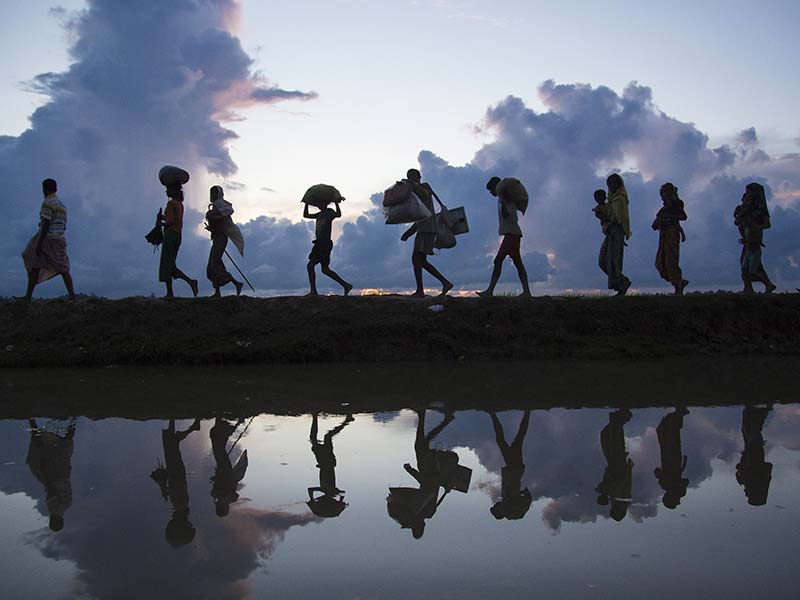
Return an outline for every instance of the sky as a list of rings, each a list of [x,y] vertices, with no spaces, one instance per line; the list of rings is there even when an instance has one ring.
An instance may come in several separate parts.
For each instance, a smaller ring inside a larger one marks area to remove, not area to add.
[[[19,253],[35,230],[40,179],[56,176],[70,210],[70,249],[77,290],[111,296],[158,293],[157,261],[141,241],[164,194],[154,175],[161,164],[179,163],[194,175],[187,191],[187,206],[203,212],[210,184],[222,183],[249,240],[244,265],[259,290],[278,294],[305,286],[304,262],[313,235],[302,221],[299,200],[308,186],[323,181],[337,186],[345,196],[343,228],[337,223],[333,266],[360,288],[408,289],[412,283],[407,248],[397,241],[402,228],[383,226],[375,196],[417,165],[449,206],[465,205],[472,230],[455,249],[434,259],[462,290],[476,289],[487,277],[497,242],[494,207],[482,187],[491,174],[518,176],[533,194],[532,208],[523,219],[523,252],[533,282],[558,289],[592,289],[605,287],[595,263],[600,234],[590,213],[592,192],[612,169],[630,176],[635,233],[627,263],[636,287],[660,285],[652,264],[657,240],[648,225],[658,207],[657,187],[669,176],[690,208],[684,257],[688,279],[703,289],[738,285],[737,246],[729,218],[747,180],[760,180],[768,186],[771,206],[786,212],[767,235],[765,260],[773,278],[786,287],[800,279],[794,230],[800,198],[800,117],[795,104],[800,85],[793,68],[800,8],[795,2],[640,3],[424,1],[416,2],[192,0],[130,4],[120,0],[4,1],[0,41],[0,91],[4,99],[0,136],[0,170],[13,201],[13,235],[0,244],[1,295],[17,294],[25,279]],[[203,278],[208,243],[194,213],[180,259],[192,276]],[[61,294],[58,284],[49,284],[41,293]],[[99,243],[115,250],[96,255]]]

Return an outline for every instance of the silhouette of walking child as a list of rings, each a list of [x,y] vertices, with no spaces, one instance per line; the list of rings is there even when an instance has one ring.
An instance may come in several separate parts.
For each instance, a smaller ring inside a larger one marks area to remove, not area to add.
[[[327,518],[339,516],[347,506],[344,497],[345,491],[338,488],[336,484],[335,468],[337,463],[333,447],[333,438],[337,435],[350,423],[354,421],[353,415],[348,414],[342,423],[325,434],[322,444],[318,439],[318,413],[313,413],[310,438],[313,453],[316,459],[319,472],[319,486],[307,488],[309,499],[307,504],[312,512],[317,516]],[[315,492],[322,494],[315,497]]]
[[[305,203],[303,218],[315,220],[315,237],[311,251],[308,257],[307,269],[310,287],[309,296],[318,296],[315,268],[320,263],[322,273],[337,282],[343,287],[344,295],[348,296],[353,287],[330,268],[330,262],[333,245],[332,238],[332,224],[333,220],[342,216],[340,205],[339,201],[334,201],[335,211],[328,204],[318,212],[313,214],[310,213],[310,204]]]

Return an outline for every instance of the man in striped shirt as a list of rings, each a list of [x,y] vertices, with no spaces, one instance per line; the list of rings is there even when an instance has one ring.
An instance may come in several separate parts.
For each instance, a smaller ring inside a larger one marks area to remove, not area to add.
[[[30,302],[35,285],[58,275],[62,276],[70,301],[75,299],[65,236],[67,224],[67,208],[57,197],[57,182],[52,179],[45,179],[42,183],[44,198],[40,211],[40,221],[39,230],[29,242],[22,255],[28,277],[28,282],[25,300]]]

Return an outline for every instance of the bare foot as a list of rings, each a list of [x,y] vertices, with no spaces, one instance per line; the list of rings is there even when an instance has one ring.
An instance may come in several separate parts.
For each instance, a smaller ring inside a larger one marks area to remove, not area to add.
[[[307,297],[318,297],[318,292],[316,291],[311,291],[304,296]]]
[[[771,282],[766,284],[765,294],[771,294],[778,287]]]
[[[344,296],[348,296],[351,291],[352,291],[353,287],[353,285],[348,283],[344,287]]]
[[[752,287],[746,287],[740,292],[743,294],[747,295],[751,295],[755,293]]]
[[[443,285],[442,291],[439,296],[444,296],[454,287],[452,282],[448,281],[446,281]]]
[[[236,295],[240,297],[241,293],[244,284],[241,282],[233,281],[236,291]]]
[[[199,290],[198,286],[198,282],[195,278],[194,280],[190,280],[189,284],[193,293],[193,296],[196,298],[198,295]]]
[[[493,290],[487,289],[488,290],[481,291],[477,291],[476,294],[480,297],[485,298],[494,296],[493,295]]]
[[[528,290],[524,291],[517,297],[524,298],[532,298],[532,295],[530,291]]]
[[[424,298],[426,297],[424,291],[417,291],[409,296],[409,297],[414,298]]]

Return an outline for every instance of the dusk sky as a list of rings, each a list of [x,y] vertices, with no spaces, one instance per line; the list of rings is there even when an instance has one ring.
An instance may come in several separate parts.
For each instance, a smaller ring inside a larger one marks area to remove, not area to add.
[[[320,182],[334,184],[346,197],[332,264],[359,288],[411,288],[410,246],[397,241],[403,228],[385,226],[371,198],[417,165],[449,206],[466,205],[472,232],[436,261],[461,290],[478,289],[487,279],[497,244],[495,206],[482,187],[491,175],[519,177],[532,193],[532,207],[522,220],[525,260],[535,285],[563,289],[603,289],[604,280],[595,265],[601,233],[591,213],[592,193],[612,170],[621,170],[629,186],[634,234],[625,267],[636,289],[661,285],[652,266],[658,236],[648,228],[659,205],[657,189],[667,179],[678,186],[689,213],[683,250],[686,275],[698,289],[739,285],[737,236],[730,217],[747,181],[759,180],[767,186],[774,227],[766,233],[765,264],[781,287],[800,281],[800,128],[797,25],[800,21],[800,3],[789,1],[702,1],[690,3],[413,0],[399,1],[111,0],[2,0],[0,77],[0,174],[9,195],[7,225],[13,230],[0,243],[1,295],[21,294],[26,277],[19,254],[36,228],[41,178],[55,176],[70,213],[68,239],[77,291],[114,296],[158,292],[157,261],[143,239],[164,196],[155,174],[163,163],[179,164],[191,172],[187,206],[204,212],[209,185],[224,184],[248,243],[244,265],[261,291],[290,292],[304,287],[304,264],[313,234],[301,220],[300,198],[307,187]],[[193,213],[179,261],[192,276],[202,278],[209,244]],[[58,283],[41,287],[45,296],[63,293]]]

